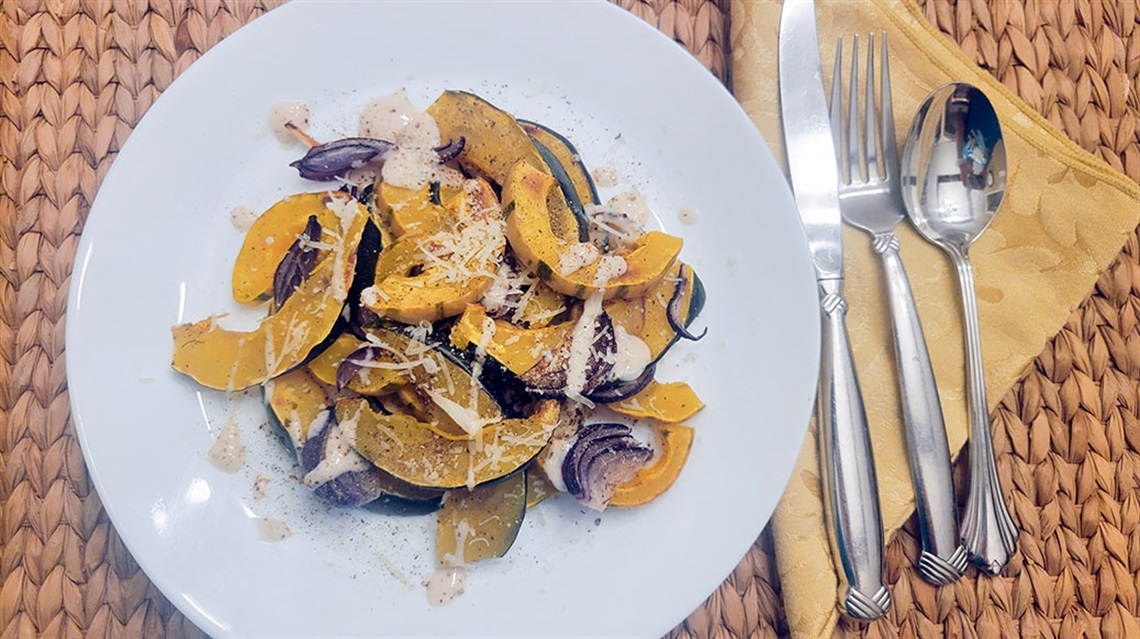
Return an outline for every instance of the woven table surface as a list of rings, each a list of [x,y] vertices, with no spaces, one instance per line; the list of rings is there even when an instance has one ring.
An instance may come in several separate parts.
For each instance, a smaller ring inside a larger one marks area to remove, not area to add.
[[[280,0],[133,0],[31,1],[3,0],[0,21],[0,522],[0,636],[60,636],[190,637],[202,635],[149,582],[119,540],[89,481],[71,422],[65,375],[64,319],[68,286],[79,235],[99,184],[131,130],[162,90],[203,52]],[[974,571],[952,586],[935,589],[913,572],[918,552],[916,521],[887,541],[887,579],[896,603],[888,617],[871,624],[839,626],[844,636],[977,636],[1140,637],[1140,236],[1134,235],[1076,312],[990,415],[1002,479],[1021,530],[1018,554],[999,578],[978,577]],[[1140,0],[917,0],[931,23],[1085,149],[1140,182]],[[770,537],[766,531],[719,589],[671,633],[674,637],[761,637],[787,635]],[[616,0],[684,46],[719,78],[730,83],[727,0]],[[965,495],[965,455],[955,465],[960,495]]]

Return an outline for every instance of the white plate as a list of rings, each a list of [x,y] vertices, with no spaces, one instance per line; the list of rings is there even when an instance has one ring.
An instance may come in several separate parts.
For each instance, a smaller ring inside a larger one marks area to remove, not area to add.
[[[203,56],[164,93],[136,128],[103,184],[80,243],[66,323],[69,385],[76,426],[93,480],[115,526],[144,570],[171,601],[203,630],[215,636],[360,635],[443,636],[660,636],[697,607],[731,571],[765,525],[789,477],[811,411],[818,362],[818,316],[810,262],[790,193],[764,142],[729,93],[684,50],[626,12],[609,4],[533,3],[288,4],[256,20]],[[282,147],[266,129],[265,116],[278,99],[305,100],[313,110],[313,135],[326,140],[354,132],[356,115],[367,100],[403,88],[422,107],[447,87],[474,91],[517,115],[549,124],[576,141],[589,167],[614,166],[624,179],[615,191],[640,187],[665,231],[685,237],[683,253],[707,285],[708,301],[699,323],[710,327],[706,340],[676,347],[658,377],[689,380],[708,406],[691,424],[698,432],[689,461],[674,489],[647,507],[594,514],[560,498],[532,512],[508,557],[472,567],[467,592],[447,608],[431,608],[419,582],[433,570],[432,517],[405,518],[329,510],[298,485],[290,458],[266,430],[257,397],[226,398],[171,372],[171,325],[230,310],[232,323],[250,320],[229,299],[229,273],[242,237],[229,220],[236,205],[261,210],[288,193],[320,189],[299,179],[287,165],[301,150]],[[227,475],[207,463],[206,450],[232,413],[251,457],[242,471]],[[260,540],[256,517],[282,518],[295,534],[278,544]],[[259,474],[269,478],[266,498],[253,499],[251,486]],[[694,225],[678,221],[684,206],[699,211]]]

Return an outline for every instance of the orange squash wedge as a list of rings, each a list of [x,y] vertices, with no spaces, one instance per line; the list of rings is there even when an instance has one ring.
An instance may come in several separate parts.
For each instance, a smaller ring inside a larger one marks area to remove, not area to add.
[[[336,407],[338,423],[352,422],[355,428],[355,450],[378,467],[403,480],[416,485],[437,488],[472,487],[507,475],[517,470],[534,458],[549,440],[558,421],[560,411],[557,400],[542,401],[530,417],[505,419],[482,429],[478,442],[449,439],[436,433],[426,424],[408,415],[375,413],[364,399],[340,399]]]
[[[622,507],[632,507],[648,503],[662,494],[672,486],[684,466],[692,444],[693,430],[687,426],[676,424],[665,424],[654,427],[660,441],[659,454],[655,462],[649,466],[640,470],[630,479],[618,487],[608,505]]]
[[[612,254],[625,262],[625,273],[600,280],[598,276],[599,268],[605,258],[599,258],[572,271],[563,268],[562,257],[578,247],[594,248],[587,243],[573,242],[559,237],[553,229],[547,200],[557,183],[554,178],[526,162],[520,161],[511,169],[502,192],[507,238],[517,258],[541,280],[560,293],[584,299],[603,289],[605,299],[641,296],[659,282],[676,259],[683,245],[680,238],[655,231],[645,233],[630,246]]]
[[[554,348],[575,324],[569,322],[543,328],[524,329],[504,320],[495,320],[494,332],[485,346],[487,354],[516,375],[520,375],[534,366],[542,357],[545,352]],[[459,348],[465,348],[473,344],[478,345],[482,340],[485,322],[489,319],[484,308],[476,303],[467,306],[463,314],[451,329],[450,340],[453,345]]]
[[[204,386],[215,389],[233,391],[261,384],[300,365],[330,334],[340,316],[352,282],[357,258],[357,249],[369,217],[367,209],[351,202],[351,219],[345,218],[329,228],[338,235],[329,242],[330,248],[322,248],[317,263],[308,277],[276,312],[266,318],[252,331],[227,330],[221,327],[214,317],[172,327],[174,342],[173,368],[191,377]]]
[[[654,380],[649,383],[642,391],[622,401],[608,404],[609,408],[621,414],[639,418],[649,418],[670,424],[677,424],[689,419],[705,406],[690,386],[683,382],[660,383]]]
[[[278,266],[296,239],[304,231],[310,215],[315,215],[321,227],[339,233],[341,225],[338,213],[344,213],[346,207],[358,207],[347,194],[339,192],[320,192],[290,195],[275,204],[259,216],[247,232],[234,266],[232,277],[232,290],[235,301],[242,303],[251,303],[268,300],[272,295],[274,275]]]

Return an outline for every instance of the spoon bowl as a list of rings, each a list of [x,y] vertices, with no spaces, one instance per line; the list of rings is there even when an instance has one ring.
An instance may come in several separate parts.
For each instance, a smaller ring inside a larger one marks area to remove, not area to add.
[[[994,218],[1002,201],[1006,186],[1006,154],[999,121],[990,100],[977,88],[965,83],[951,83],[935,89],[918,109],[907,135],[900,167],[903,199],[909,218],[923,236],[945,249],[956,266],[961,290],[965,329],[970,425],[970,488],[960,530],[962,544],[980,567],[991,574],[998,574],[1016,548],[1016,529],[1002,495],[990,433],[977,306],[972,269],[967,250]]]
[[[910,219],[918,230],[930,241],[965,251],[992,221],[1003,199],[1006,183],[1006,155],[1000,125],[992,104],[980,90],[966,83],[951,83],[935,89],[918,109],[906,138],[902,160],[902,194]]]

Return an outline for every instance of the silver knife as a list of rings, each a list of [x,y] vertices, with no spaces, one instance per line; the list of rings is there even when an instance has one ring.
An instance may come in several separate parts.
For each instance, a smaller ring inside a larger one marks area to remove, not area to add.
[[[791,182],[815,267],[821,303],[822,342],[820,375],[816,412],[825,503],[835,560],[841,567],[846,590],[842,608],[851,617],[871,620],[883,616],[891,606],[890,595],[882,580],[883,536],[873,458],[866,417],[845,323],[847,306],[843,294],[843,261],[837,163],[824,87],[813,0],[785,0],[782,9],[779,42],[779,82],[780,106]]]

